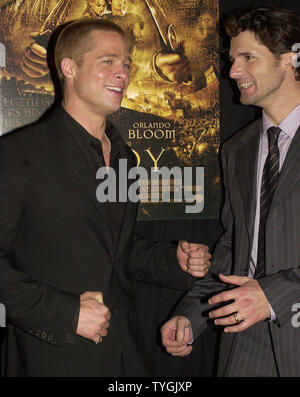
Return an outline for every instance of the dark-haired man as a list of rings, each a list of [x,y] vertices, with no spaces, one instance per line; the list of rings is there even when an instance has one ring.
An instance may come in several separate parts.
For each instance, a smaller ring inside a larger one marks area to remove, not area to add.
[[[221,343],[218,372],[220,376],[300,376],[300,336],[294,316],[300,297],[300,271],[299,267],[300,247],[300,174],[299,170],[300,152],[300,82],[297,55],[293,50],[300,39],[300,18],[292,12],[275,6],[266,6],[236,11],[227,18],[225,26],[231,40],[229,57],[232,63],[230,77],[235,80],[240,91],[240,99],[243,104],[260,106],[263,110],[262,118],[242,130],[225,144],[222,151],[224,181],[226,192],[223,214],[224,233],[217,245],[210,274],[195,283],[193,290],[186,295],[176,309],[175,316],[162,327],[163,343],[171,354],[181,356],[189,354],[192,348],[189,344],[191,336],[196,337],[207,327],[207,312],[216,325],[224,327]]]
[[[142,335],[135,308],[134,279],[170,287],[188,289],[191,282],[190,274],[203,277],[210,264],[210,256],[206,246],[181,242],[177,248],[170,244],[154,244],[141,239],[133,234],[137,210],[137,203],[122,199],[107,203],[96,199],[97,182],[96,171],[110,166],[110,172],[119,175],[120,160],[129,169],[135,166],[134,157],[114,127],[106,121],[106,117],[119,109],[129,81],[130,60],[127,43],[123,31],[112,22],[88,19],[69,24],[60,32],[55,49],[55,60],[63,91],[63,104],[46,119],[2,137],[0,141],[1,156],[0,169],[0,300],[6,306],[7,322],[7,334],[1,349],[2,361],[1,371],[4,376],[142,376],[150,374]],[[125,183],[123,179],[111,187],[119,194],[118,187]]]

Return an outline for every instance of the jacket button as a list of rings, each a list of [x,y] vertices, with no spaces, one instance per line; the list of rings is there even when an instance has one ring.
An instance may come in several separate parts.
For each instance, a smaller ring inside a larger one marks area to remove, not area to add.
[[[44,331],[41,336],[44,340],[47,336],[47,335]]]
[[[248,268],[244,269],[244,275],[247,276],[248,276]]]
[[[51,341],[53,336],[52,335],[48,335],[47,340],[50,341]]]

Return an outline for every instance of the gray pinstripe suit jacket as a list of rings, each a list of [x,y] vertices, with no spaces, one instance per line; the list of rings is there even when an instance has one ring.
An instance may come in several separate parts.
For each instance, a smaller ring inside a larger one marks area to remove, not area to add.
[[[278,184],[274,195],[266,225],[266,275],[258,280],[277,317],[276,321],[268,322],[261,322],[238,334],[223,333],[221,343],[218,374],[222,376],[300,376],[300,328],[292,327],[292,306],[300,300],[300,129],[299,127],[290,147],[280,173]],[[209,308],[207,298],[224,289],[224,285],[214,276],[222,271],[226,274],[247,275],[252,245],[256,204],[256,170],[261,120],[257,120],[231,138],[222,148],[223,179],[225,187],[225,201],[222,213],[222,220],[225,230],[216,247],[210,274],[203,279],[196,281],[193,288],[182,300],[176,308],[175,315],[184,315],[190,319],[195,338],[206,328],[208,322],[207,312]]]

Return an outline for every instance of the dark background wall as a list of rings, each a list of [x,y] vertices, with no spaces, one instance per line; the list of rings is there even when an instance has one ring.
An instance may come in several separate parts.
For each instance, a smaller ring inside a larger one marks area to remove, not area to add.
[[[154,362],[157,376],[213,376],[215,372],[216,354],[218,350],[218,332],[215,328],[208,329],[194,342],[194,350],[190,356],[183,358],[175,358],[165,353],[160,343],[159,329],[161,324],[168,318],[174,306],[183,294],[183,291],[170,290],[139,283],[137,287],[137,302],[141,321],[150,356]],[[207,244],[212,250],[222,230],[219,220],[215,220],[159,221],[138,222],[136,229],[143,237],[155,241],[178,241],[183,239]],[[225,58],[220,57],[220,68],[221,72],[220,81],[221,127],[220,137],[222,143],[238,130],[259,116],[259,110],[249,106],[241,106],[238,102],[238,96],[236,90],[228,78],[228,65]],[[235,8],[258,4],[267,4],[271,1],[220,0],[220,11],[221,47],[229,48],[221,29],[223,16]],[[286,7],[300,13],[300,2],[295,0],[279,0],[271,3]],[[6,329],[0,329],[0,339]]]

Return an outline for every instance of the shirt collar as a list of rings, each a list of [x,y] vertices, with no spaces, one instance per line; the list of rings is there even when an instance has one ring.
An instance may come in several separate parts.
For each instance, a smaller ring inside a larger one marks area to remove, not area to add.
[[[65,110],[61,105],[59,110],[63,116],[70,126],[72,133],[76,138],[76,140],[79,145],[81,149],[86,154],[88,154],[91,143],[93,142],[101,147],[101,143],[98,139],[93,136],[70,115]],[[105,132],[109,138],[111,142],[111,147],[112,155],[116,155],[117,153],[121,152],[125,145],[123,138],[122,138],[111,121],[107,119]]]
[[[293,138],[299,126],[300,116],[300,104],[294,108],[282,122],[278,125],[284,133],[288,135],[291,139]],[[275,125],[269,120],[264,111],[263,110],[262,131],[262,138],[266,133],[266,131],[271,127]]]

